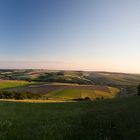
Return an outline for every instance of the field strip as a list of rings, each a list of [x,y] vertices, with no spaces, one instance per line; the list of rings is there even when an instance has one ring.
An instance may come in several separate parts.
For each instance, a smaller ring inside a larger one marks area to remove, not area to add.
[[[75,101],[61,100],[22,100],[8,99],[0,99],[0,103],[1,101],[12,102],[16,102],[29,103],[57,103],[70,102],[75,102]]]

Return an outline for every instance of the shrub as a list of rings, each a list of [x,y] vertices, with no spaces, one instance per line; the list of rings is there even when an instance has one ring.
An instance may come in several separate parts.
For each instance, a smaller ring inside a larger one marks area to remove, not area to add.
[[[90,100],[90,98],[89,97],[85,97],[85,100]]]
[[[24,96],[21,95],[23,94],[17,93],[15,91],[14,95],[14,99],[21,100],[19,99],[24,99]]]
[[[18,100],[27,99],[37,99],[41,98],[41,95],[39,94],[35,94],[27,92],[25,93],[14,92],[4,91],[0,91],[0,99],[14,99]]]
[[[101,100],[104,100],[104,97],[102,95]]]

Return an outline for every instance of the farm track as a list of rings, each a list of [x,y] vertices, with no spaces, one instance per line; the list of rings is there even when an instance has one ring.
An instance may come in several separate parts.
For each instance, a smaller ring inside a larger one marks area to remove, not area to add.
[[[0,99],[0,102],[15,102],[28,103],[58,103],[71,102],[75,102],[77,101],[67,100],[59,100],[61,99],[57,100],[59,99],[52,100],[54,99],[44,100],[34,100],[30,99],[29,101],[29,99],[23,100],[9,99]]]

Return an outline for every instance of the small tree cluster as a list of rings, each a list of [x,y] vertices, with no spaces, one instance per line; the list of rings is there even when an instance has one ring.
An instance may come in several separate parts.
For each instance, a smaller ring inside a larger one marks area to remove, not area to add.
[[[2,91],[1,89],[0,94],[0,99],[14,99],[18,100],[25,99],[37,99],[41,98],[41,95],[39,94],[27,93],[29,92],[23,93],[16,92]]]

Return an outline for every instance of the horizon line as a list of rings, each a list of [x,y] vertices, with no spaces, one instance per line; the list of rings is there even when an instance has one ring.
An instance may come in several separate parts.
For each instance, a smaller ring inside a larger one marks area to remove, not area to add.
[[[40,70],[55,71],[68,71],[83,72],[88,72],[103,73],[107,73],[122,74],[134,74],[139,75],[140,73],[136,73],[126,72],[112,71],[105,71],[97,70],[99,71],[91,70],[80,70],[76,69],[78,70],[70,69],[54,69],[40,68],[0,68],[0,70]]]

